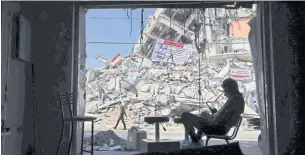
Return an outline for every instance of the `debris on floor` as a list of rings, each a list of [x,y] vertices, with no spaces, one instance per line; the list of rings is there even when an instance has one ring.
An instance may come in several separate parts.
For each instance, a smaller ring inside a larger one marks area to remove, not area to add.
[[[127,141],[121,138],[112,131],[110,130],[106,131],[103,131],[99,132],[93,136],[94,150],[101,151],[110,151],[108,150],[117,151],[127,151],[126,147]],[[90,151],[91,147],[90,143],[91,137],[87,137],[89,138],[84,138],[84,150],[89,151]]]

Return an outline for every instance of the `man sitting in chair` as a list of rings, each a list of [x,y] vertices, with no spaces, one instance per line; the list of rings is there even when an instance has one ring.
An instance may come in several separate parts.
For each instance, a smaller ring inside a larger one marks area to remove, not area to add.
[[[211,109],[212,116],[203,115],[199,116],[188,112],[182,113],[181,120],[184,126],[186,131],[190,136],[193,143],[199,143],[203,134],[226,135],[232,127],[236,125],[241,115],[244,111],[245,104],[243,96],[239,91],[237,81],[230,78],[223,80],[222,87],[225,95],[228,99],[222,108],[218,112],[215,108]],[[195,134],[194,127],[198,129],[197,134]]]

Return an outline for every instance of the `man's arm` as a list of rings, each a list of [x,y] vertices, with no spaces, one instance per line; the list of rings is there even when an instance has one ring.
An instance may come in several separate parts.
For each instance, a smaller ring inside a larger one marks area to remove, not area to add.
[[[236,97],[231,98],[224,106],[220,111],[219,109],[218,117],[215,119],[218,121],[227,120],[233,117],[236,113],[240,113],[241,115],[243,108],[242,110],[242,106],[244,103],[243,97],[238,96],[234,96]]]
[[[228,117],[234,113],[234,102],[235,98],[234,100],[235,97],[234,97],[230,99],[229,99],[219,111],[217,111],[216,118],[215,118],[217,122],[220,121],[228,119]]]

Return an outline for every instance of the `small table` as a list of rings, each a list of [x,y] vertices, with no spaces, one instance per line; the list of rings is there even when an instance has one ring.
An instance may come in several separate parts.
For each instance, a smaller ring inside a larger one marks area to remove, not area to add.
[[[169,122],[169,117],[165,116],[154,116],[150,117],[144,117],[144,121],[149,124],[155,124],[155,139],[156,141],[160,140],[160,126],[159,128],[160,123]]]
[[[146,122],[149,124],[155,124],[155,140],[146,139],[142,139],[141,142],[141,151],[142,153],[147,152],[147,153],[152,152],[168,152],[175,151],[180,149],[180,141],[164,140],[160,140],[160,126],[159,128],[160,123],[169,122],[169,117],[165,116],[153,116],[151,117],[145,117],[144,120]]]

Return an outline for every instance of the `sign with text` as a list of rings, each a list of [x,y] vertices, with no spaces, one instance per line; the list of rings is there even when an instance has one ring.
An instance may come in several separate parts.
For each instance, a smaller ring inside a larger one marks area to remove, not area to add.
[[[250,69],[231,69],[231,78],[237,80],[248,80],[252,78],[252,74]]]
[[[197,54],[197,49],[191,44],[183,44],[170,41],[161,39],[160,39],[158,40],[157,41],[154,50],[151,57],[152,61],[157,62],[171,63],[178,64],[182,64],[189,60],[191,54],[192,55],[195,51]]]
[[[133,84],[136,79],[138,71],[138,67],[136,63],[133,61],[129,61],[128,74],[127,81],[128,81]]]

